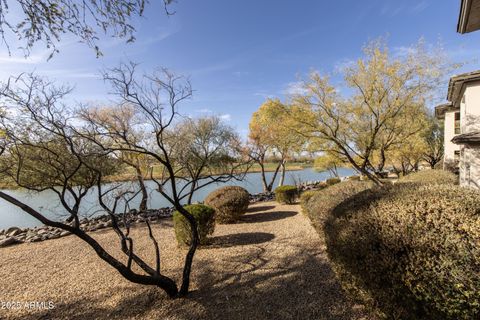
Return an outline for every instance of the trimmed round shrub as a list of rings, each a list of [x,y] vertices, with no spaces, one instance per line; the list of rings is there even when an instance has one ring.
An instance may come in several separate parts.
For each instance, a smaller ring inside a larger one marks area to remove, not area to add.
[[[210,193],[205,199],[205,204],[215,209],[215,220],[219,223],[233,223],[239,220],[242,215],[246,213],[249,203],[249,195],[248,191],[241,187],[237,186],[227,186],[218,189]]]
[[[334,268],[344,287],[366,302],[380,309],[382,317],[390,319],[480,319],[480,192],[446,184],[428,185],[421,185],[414,183],[403,183],[382,188],[373,188],[359,193],[338,205],[331,211],[324,225],[328,252]]]
[[[449,184],[451,185],[458,184],[458,176],[448,171],[432,169],[428,170],[425,170],[412,173],[405,176],[399,179],[399,182],[410,182],[422,184]]]
[[[207,236],[213,234],[215,227],[215,221],[214,217],[215,213],[214,209],[208,206],[200,204],[194,204],[192,205],[188,205],[184,207],[195,219],[197,223],[197,228],[200,244],[208,244]],[[174,229],[177,241],[179,245],[190,245],[192,240],[190,223],[180,212],[176,211],[173,214]]]
[[[336,184],[340,183],[341,181],[341,179],[337,177],[332,177],[334,178],[330,178],[326,180],[326,184],[330,186]]]
[[[285,185],[283,186],[278,187],[274,190],[275,194],[275,200],[280,203],[285,204],[293,204],[297,198],[298,196],[298,190],[296,186],[289,185]]]

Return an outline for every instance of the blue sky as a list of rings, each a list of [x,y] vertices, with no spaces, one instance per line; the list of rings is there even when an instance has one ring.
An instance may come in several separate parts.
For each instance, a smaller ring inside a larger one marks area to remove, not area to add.
[[[245,137],[251,115],[267,97],[284,97],[285,93],[294,90],[298,79],[313,69],[333,75],[333,81],[339,83],[340,78],[336,73],[341,66],[361,56],[361,47],[368,41],[381,36],[388,36],[388,43],[392,51],[399,51],[415,43],[422,36],[429,43],[435,44],[440,40],[452,60],[469,62],[461,71],[480,70],[480,32],[463,35],[455,33],[460,1],[416,0],[348,0],[329,1],[307,0],[244,0],[240,1],[210,0],[180,0],[171,7],[177,13],[169,18],[165,15],[161,6],[149,5],[145,18],[134,22],[137,28],[136,43],[126,45],[123,40],[104,38],[99,44],[104,53],[103,57],[97,58],[92,50],[70,38],[64,38],[60,48],[61,52],[47,62],[48,52],[39,45],[28,59],[24,59],[19,51],[9,57],[4,47],[0,52],[0,78],[4,79],[11,74],[30,71],[76,86],[72,99],[77,101],[104,102],[108,89],[98,76],[99,69],[116,66],[121,61],[132,60],[141,63],[141,69],[148,70],[157,66],[166,67],[176,72],[189,76],[195,91],[193,99],[181,106],[181,113],[195,116],[212,113],[221,115]]]

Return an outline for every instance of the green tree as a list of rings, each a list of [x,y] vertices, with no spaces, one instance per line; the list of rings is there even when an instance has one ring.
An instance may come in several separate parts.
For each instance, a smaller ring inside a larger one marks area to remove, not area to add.
[[[216,116],[209,116],[195,119],[186,118],[175,125],[169,132],[166,139],[168,147],[170,151],[170,157],[178,176],[178,180],[183,180],[184,184],[179,191],[181,195],[180,200],[186,199],[187,203],[191,204],[194,193],[198,190],[208,185],[215,183],[227,182],[233,179],[241,180],[244,176],[245,172],[245,162],[242,158],[243,147],[238,135],[232,127],[222,122],[220,118]]]

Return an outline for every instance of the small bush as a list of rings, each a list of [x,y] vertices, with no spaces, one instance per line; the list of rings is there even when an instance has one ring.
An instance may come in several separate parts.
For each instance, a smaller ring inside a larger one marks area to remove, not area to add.
[[[328,186],[325,181],[322,181],[320,182],[315,185],[315,189],[320,190],[325,188],[328,187]]]
[[[277,202],[284,204],[293,204],[295,201],[298,195],[298,190],[296,186],[286,185],[285,186],[281,186],[276,188],[274,192],[275,192],[275,198]]]
[[[357,194],[334,208],[325,223],[324,227],[329,255],[344,287],[353,292],[355,296],[364,298],[364,302],[368,302],[380,308],[383,317],[390,319],[480,319],[480,198],[480,194],[475,191],[447,184],[427,185],[420,185],[416,183],[401,183],[394,186],[370,189]]]
[[[458,184],[458,177],[454,174],[448,171],[431,169],[429,170],[425,170],[412,173],[405,176],[399,179],[399,182],[407,182],[405,183],[411,182],[419,184],[449,184],[451,185]]]
[[[215,221],[214,217],[215,211],[214,209],[208,206],[200,204],[195,204],[193,205],[189,205],[184,207],[195,219],[197,222],[197,228],[200,240],[200,244],[207,244],[207,236],[213,233],[215,226]],[[179,212],[175,211],[173,215],[174,228],[177,241],[180,245],[190,245],[192,240],[191,235],[191,230],[190,225],[187,219]]]
[[[248,191],[241,187],[237,186],[227,186],[218,189],[210,193],[205,199],[205,204],[215,209],[215,218],[218,223],[233,223],[239,220],[240,217],[247,211],[249,203],[249,195]]]
[[[337,177],[333,177],[335,178],[330,178],[326,180],[326,184],[329,186],[340,183],[341,181],[341,179]]]

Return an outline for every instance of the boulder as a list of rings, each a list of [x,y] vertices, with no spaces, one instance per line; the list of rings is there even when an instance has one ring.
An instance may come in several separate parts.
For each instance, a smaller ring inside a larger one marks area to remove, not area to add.
[[[15,244],[16,244],[21,242],[17,239],[13,237],[8,237],[8,238],[1,240],[0,241],[0,248],[3,247],[9,246]]]
[[[47,229],[39,229],[37,232],[38,236],[39,235],[49,234],[51,232]]]
[[[66,236],[70,234],[70,232],[63,230],[65,231],[60,232],[59,236],[62,237]]]
[[[23,232],[22,231],[20,228],[16,227],[12,227],[8,229],[7,229],[5,233],[10,237],[13,237]]]

